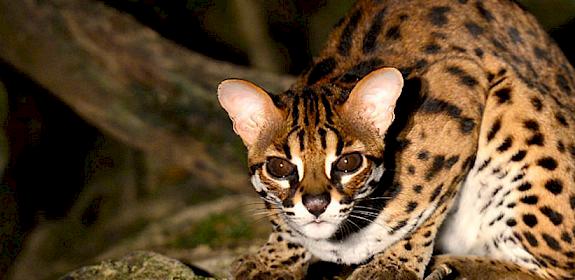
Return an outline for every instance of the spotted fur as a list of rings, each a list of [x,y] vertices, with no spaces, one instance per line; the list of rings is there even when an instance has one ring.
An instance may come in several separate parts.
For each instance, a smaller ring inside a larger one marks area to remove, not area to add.
[[[381,0],[359,0],[347,16],[335,28],[324,50],[309,68],[287,92],[255,98],[240,109],[232,107],[243,104],[241,98],[262,90],[244,81],[229,81],[220,88],[220,100],[234,121],[234,127],[246,144],[253,185],[266,204],[275,230],[269,241],[257,254],[243,257],[232,269],[232,276],[241,279],[302,278],[312,257],[331,262],[359,265],[350,279],[440,279],[458,274],[469,279],[482,279],[490,275],[503,279],[574,279],[575,272],[575,72],[561,52],[533,18],[512,1],[502,0]],[[282,177],[272,176],[279,171],[270,169],[270,158],[285,160],[280,167],[292,172]],[[370,97],[375,82],[391,93]],[[399,81],[403,86],[399,98],[388,100]],[[353,166],[351,154],[361,154],[361,166]],[[398,81],[392,71],[385,67],[394,67],[402,74]],[[355,167],[350,171],[337,169],[341,165]],[[253,114],[241,115],[243,111],[253,110]]]

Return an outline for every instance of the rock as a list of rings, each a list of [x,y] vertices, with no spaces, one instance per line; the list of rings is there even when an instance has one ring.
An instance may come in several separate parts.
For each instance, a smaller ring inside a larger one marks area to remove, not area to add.
[[[161,279],[176,279],[183,280],[190,279],[194,280],[198,279],[211,279],[205,277],[197,276],[189,267],[178,261],[153,252],[137,251],[126,256],[118,260],[110,260],[104,261],[98,264],[84,267],[69,273],[59,280],[86,280],[90,279],[111,280],[121,280],[125,279],[136,280]]]

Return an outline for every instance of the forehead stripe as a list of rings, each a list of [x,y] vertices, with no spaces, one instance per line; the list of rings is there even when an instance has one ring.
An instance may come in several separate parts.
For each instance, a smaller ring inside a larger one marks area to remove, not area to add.
[[[327,123],[332,124],[333,124],[332,117],[333,113],[331,109],[331,105],[327,99],[325,95],[321,94],[323,95],[320,95],[321,102],[324,108],[325,112],[325,118]],[[324,88],[324,91],[328,92],[329,90],[330,89]]]
[[[325,127],[332,131],[336,136],[337,140],[336,151],[336,155],[340,155],[343,149],[344,145],[344,143],[341,135],[338,130],[334,127],[328,124],[326,124]]]

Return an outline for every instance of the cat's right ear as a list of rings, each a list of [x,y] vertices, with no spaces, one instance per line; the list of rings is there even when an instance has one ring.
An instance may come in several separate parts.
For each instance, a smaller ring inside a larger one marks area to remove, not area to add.
[[[233,123],[233,129],[241,138],[245,145],[249,148],[256,142],[261,132],[272,123],[281,120],[282,114],[274,104],[271,98],[264,90],[252,83],[244,80],[234,79],[222,81],[218,87],[218,100],[221,105],[227,112]]]

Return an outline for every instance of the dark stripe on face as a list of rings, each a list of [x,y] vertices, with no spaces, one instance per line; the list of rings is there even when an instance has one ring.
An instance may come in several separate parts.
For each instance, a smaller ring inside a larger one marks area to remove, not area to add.
[[[294,124],[298,123],[299,115],[299,95],[295,95],[293,99],[293,103],[291,108],[292,110],[292,116],[293,122]]]
[[[326,96],[322,94],[323,95],[320,95],[321,102],[324,108],[325,112],[325,119],[327,123],[332,124],[333,124],[332,115],[333,117],[333,112],[331,108],[331,103],[328,101]],[[327,90],[326,88],[325,90]]]
[[[361,11],[357,9],[353,14],[342,32],[338,46],[338,53],[343,56],[348,56],[353,42],[353,38],[358,24],[361,17]]]
[[[326,135],[327,133],[325,129],[321,128],[318,129],[318,133],[320,136],[320,138],[322,149],[326,149],[327,145],[326,140]]]
[[[262,167],[264,163],[258,163],[254,164],[250,166],[249,167],[249,175],[252,176],[256,173],[256,171]]]
[[[303,151],[305,149],[305,145],[304,138],[305,132],[303,129],[298,132],[298,139],[300,151]]]
[[[291,160],[292,158],[291,152],[290,149],[289,145],[286,141],[286,143],[284,143],[283,147],[283,151],[286,157],[286,158]]]

